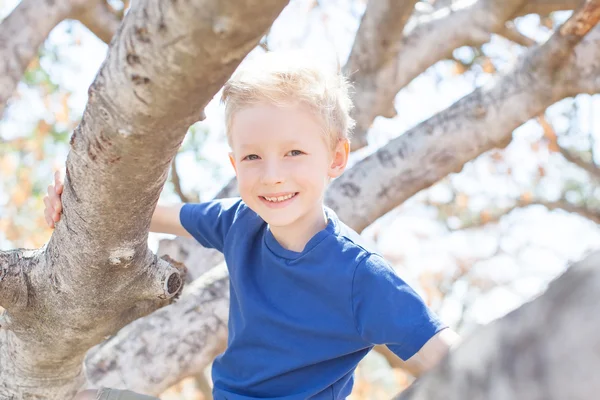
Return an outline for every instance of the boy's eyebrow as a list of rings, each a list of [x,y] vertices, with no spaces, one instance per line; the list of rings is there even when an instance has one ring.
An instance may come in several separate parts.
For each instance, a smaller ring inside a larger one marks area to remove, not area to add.
[[[241,151],[246,151],[253,150],[257,149],[260,145],[260,143],[243,143],[239,145],[240,152]],[[303,145],[300,141],[296,140],[289,140],[281,142],[281,146],[285,148],[286,147],[299,147]]]

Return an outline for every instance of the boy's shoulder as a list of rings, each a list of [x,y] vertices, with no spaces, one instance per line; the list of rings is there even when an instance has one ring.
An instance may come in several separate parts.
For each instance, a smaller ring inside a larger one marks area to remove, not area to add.
[[[334,253],[343,254],[355,260],[358,265],[366,260],[377,259],[385,263],[385,261],[376,249],[375,243],[359,234],[355,230],[343,223],[331,209],[326,208],[326,211],[329,218],[332,219],[337,226],[335,230],[335,236],[338,246],[328,249]]]

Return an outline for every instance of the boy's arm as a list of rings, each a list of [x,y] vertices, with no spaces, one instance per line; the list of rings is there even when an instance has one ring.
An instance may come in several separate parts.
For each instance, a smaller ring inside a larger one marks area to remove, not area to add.
[[[181,204],[169,205],[157,205],[152,217],[150,227],[150,232],[171,234],[179,236],[192,237],[190,233],[182,226],[180,219],[180,211],[184,204],[180,203]]]
[[[363,339],[372,344],[384,344],[403,361],[403,366],[416,377],[435,366],[448,352],[451,346],[458,342],[458,335],[444,324],[409,285],[401,279],[381,256],[374,254],[364,258],[355,271],[353,285],[353,309],[356,327]]]
[[[434,367],[445,357],[451,348],[459,343],[460,339],[459,335],[449,328],[445,328],[436,334],[426,342],[420,350],[407,360],[403,362],[403,367],[414,376],[418,377]]]

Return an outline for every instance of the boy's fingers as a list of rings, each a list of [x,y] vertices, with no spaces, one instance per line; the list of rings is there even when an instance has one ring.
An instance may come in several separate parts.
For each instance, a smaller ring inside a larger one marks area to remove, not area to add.
[[[46,210],[44,213],[46,222],[47,224],[50,228],[54,228],[54,223],[50,217],[49,212]]]
[[[55,191],[55,189],[53,185],[49,185],[47,191],[48,189],[48,195],[51,200],[51,201],[53,204],[57,202],[58,196]]]
[[[51,213],[49,214],[50,216],[53,211],[54,213],[54,208],[53,208],[49,198],[50,197],[46,196],[43,199],[43,201],[45,205],[45,211],[49,211]]]
[[[63,191],[64,185],[62,183],[58,183],[60,184],[55,185],[55,192],[59,195],[61,195]]]
[[[63,181],[62,176],[60,171],[56,171],[54,175],[55,181],[55,186],[57,186],[62,185]]]

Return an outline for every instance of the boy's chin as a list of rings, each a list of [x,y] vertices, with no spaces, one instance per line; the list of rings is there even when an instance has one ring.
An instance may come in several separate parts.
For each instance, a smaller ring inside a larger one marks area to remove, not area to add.
[[[287,213],[287,215],[273,215],[273,212],[259,213],[259,216],[268,224],[272,227],[277,227],[277,228],[289,226],[293,224],[296,219],[290,214],[292,213]],[[285,211],[281,212],[285,214]]]

